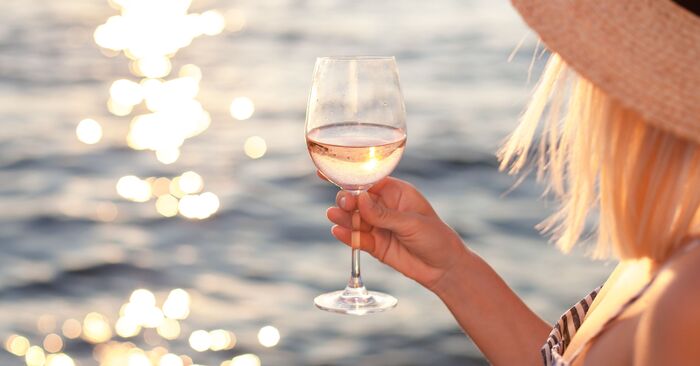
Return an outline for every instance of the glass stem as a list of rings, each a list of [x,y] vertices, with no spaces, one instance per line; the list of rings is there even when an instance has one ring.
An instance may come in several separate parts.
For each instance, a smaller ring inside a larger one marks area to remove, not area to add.
[[[354,288],[358,288],[363,287],[360,271],[360,250],[352,247],[352,262],[351,277],[348,286]]]
[[[346,289],[346,294],[354,296],[367,296],[367,293],[361,278],[360,263],[360,239],[361,233],[360,229],[361,221],[359,210],[355,210],[352,215],[352,229],[351,240],[352,251],[351,266],[351,276]],[[351,191],[355,198],[359,195],[360,191]]]

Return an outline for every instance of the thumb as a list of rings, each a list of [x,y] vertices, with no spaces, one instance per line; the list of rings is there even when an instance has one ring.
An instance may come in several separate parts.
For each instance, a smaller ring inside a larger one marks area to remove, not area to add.
[[[358,208],[363,219],[368,223],[373,226],[386,229],[400,233],[406,230],[416,223],[416,219],[411,215],[387,207],[379,201],[373,200],[367,192],[362,192],[358,198]]]

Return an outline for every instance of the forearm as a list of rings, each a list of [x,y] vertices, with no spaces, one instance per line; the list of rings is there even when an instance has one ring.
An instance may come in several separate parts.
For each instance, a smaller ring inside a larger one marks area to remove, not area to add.
[[[493,365],[541,365],[541,360],[539,351],[552,327],[530,310],[524,303],[492,268],[481,257],[468,250],[453,271],[447,274],[433,290],[447,306],[462,327]]]

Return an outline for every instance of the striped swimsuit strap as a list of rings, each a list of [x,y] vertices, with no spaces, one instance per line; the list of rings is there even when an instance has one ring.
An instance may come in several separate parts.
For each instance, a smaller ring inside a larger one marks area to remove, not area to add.
[[[561,366],[566,364],[561,357],[566,349],[571,339],[581,325],[592,303],[603,286],[599,286],[562,315],[548,336],[547,341],[541,349],[541,355],[545,366]]]
[[[672,259],[690,251],[700,244],[700,240],[696,239],[693,242],[689,243],[668,258],[665,262],[654,274],[648,283],[644,286],[632,297],[627,301],[621,307],[612,317],[608,319],[600,329],[591,337],[578,347],[572,356],[570,363],[573,363],[581,353],[585,347],[596,339],[607,330],[622,313],[631,305],[644,295],[647,290],[651,287],[661,271],[670,263]]]

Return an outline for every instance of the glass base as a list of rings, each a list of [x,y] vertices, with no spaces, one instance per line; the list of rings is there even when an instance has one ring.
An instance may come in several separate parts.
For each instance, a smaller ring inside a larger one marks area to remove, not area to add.
[[[394,308],[398,302],[396,298],[390,295],[379,292],[372,291],[368,291],[363,287],[355,288],[348,287],[344,290],[321,294],[314,299],[314,303],[319,309],[331,312],[353,315],[362,315],[381,312]]]

